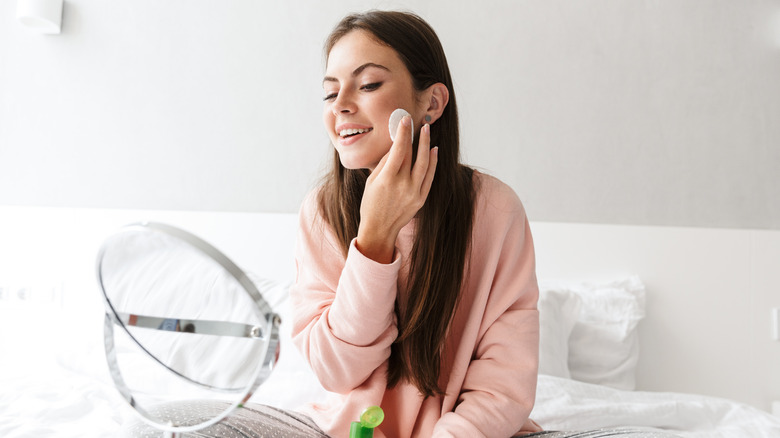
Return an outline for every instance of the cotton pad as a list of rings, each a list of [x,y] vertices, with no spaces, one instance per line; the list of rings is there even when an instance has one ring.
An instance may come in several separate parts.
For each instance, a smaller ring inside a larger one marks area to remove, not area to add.
[[[391,140],[395,141],[395,135],[397,131],[398,126],[401,120],[405,116],[412,116],[406,110],[399,108],[392,112],[389,121],[389,128]],[[412,131],[412,141],[413,139],[413,122],[410,120]]]

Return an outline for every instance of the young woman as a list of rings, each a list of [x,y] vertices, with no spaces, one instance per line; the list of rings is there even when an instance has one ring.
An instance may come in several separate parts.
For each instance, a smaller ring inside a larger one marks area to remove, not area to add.
[[[380,405],[386,418],[374,435],[380,437],[509,437],[517,433],[541,431],[528,417],[533,406],[538,362],[538,296],[532,239],[523,207],[514,192],[500,181],[460,164],[457,107],[447,61],[437,36],[425,21],[410,13],[375,11],[345,17],[327,38],[323,120],[334,149],[333,167],[323,184],[308,197],[301,208],[296,281],[290,293],[293,301],[293,340],[325,388],[335,394],[327,403],[309,406],[305,411],[329,436],[344,437],[366,407]],[[401,122],[392,141],[388,126],[390,115],[398,107],[412,114]]]
[[[528,417],[535,400],[539,327],[533,245],[523,205],[509,186],[459,163],[459,126],[452,80],[441,44],[431,27],[415,14],[375,11],[345,17],[327,38],[323,120],[334,149],[333,168],[320,187],[308,196],[301,209],[296,256],[297,278],[290,292],[293,306],[292,339],[332,397],[327,403],[310,405],[300,414],[252,404],[194,436],[348,437],[350,426],[368,406],[379,405],[385,412],[384,422],[373,432],[376,438],[485,437],[507,438],[521,432],[541,431]],[[226,406],[193,404],[168,409],[209,418]],[[399,107],[408,112],[391,139],[388,123],[391,113]],[[131,436],[159,436],[143,423],[125,430]]]

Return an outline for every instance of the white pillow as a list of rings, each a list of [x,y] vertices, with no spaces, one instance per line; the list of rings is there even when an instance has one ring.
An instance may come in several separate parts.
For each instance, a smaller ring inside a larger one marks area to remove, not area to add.
[[[538,304],[540,323],[539,373],[564,378],[571,378],[568,363],[569,337],[579,315],[581,304],[581,300],[579,296],[565,289],[557,288],[547,289],[541,287]]]
[[[604,385],[623,390],[634,390],[636,385],[636,366],[639,354],[638,323],[645,315],[645,288],[637,276],[630,277],[602,284],[561,282],[550,281],[540,284],[540,290],[555,290],[577,296],[581,301],[580,311],[571,331],[569,339],[568,360],[568,369],[572,379],[589,383]]]

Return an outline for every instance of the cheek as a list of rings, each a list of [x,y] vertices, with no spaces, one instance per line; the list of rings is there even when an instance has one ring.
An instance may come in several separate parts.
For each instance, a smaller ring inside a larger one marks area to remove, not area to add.
[[[322,118],[324,127],[328,135],[332,140],[334,135],[332,131],[333,131],[335,122],[335,118],[332,112],[326,108],[323,112]]]

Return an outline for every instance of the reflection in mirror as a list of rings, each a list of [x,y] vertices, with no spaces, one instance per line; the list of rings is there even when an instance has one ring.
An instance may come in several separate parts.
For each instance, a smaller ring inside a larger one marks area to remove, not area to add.
[[[145,223],[127,226],[106,240],[98,256],[97,267],[98,280],[106,304],[105,335],[107,359],[114,383],[127,401],[147,423],[171,433],[197,430],[215,423],[248,400],[256,388],[267,379],[278,356],[278,317],[264,300],[246,274],[216,249],[192,234],[164,224]],[[192,400],[221,400],[231,402],[225,411],[213,418],[160,418],[151,413],[155,406]]]

